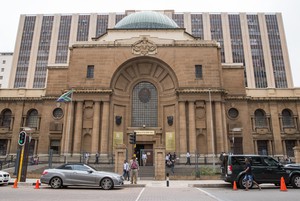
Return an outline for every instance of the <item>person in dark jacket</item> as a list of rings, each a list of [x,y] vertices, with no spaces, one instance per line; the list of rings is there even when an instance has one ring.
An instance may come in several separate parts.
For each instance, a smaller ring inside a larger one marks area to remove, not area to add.
[[[259,190],[261,190],[261,188],[259,184],[253,179],[252,169],[251,165],[250,160],[249,158],[246,158],[245,161],[246,164],[245,169],[242,173],[245,173],[245,176],[243,180],[247,181],[246,182],[246,189],[244,190],[248,191],[249,186],[249,182],[251,181],[256,185],[258,186]]]

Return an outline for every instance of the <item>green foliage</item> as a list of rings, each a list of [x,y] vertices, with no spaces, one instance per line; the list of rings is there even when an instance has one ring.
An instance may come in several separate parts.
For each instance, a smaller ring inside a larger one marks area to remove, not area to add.
[[[193,171],[192,175],[196,175],[194,176],[199,177],[202,175],[206,175],[211,176],[216,175],[216,171],[214,171],[213,167],[209,166],[199,166],[199,169],[195,171]]]

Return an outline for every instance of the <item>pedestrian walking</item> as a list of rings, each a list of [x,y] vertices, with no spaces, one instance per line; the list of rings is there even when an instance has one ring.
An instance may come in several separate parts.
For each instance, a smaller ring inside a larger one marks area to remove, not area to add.
[[[247,181],[246,182],[246,186],[245,188],[247,189],[245,189],[247,192],[251,181],[256,185],[258,186],[259,190],[261,190],[261,188],[259,184],[254,180],[252,173],[252,169],[251,164],[249,158],[246,158],[245,161],[245,170],[241,172],[246,174],[245,175],[245,176],[243,180]]]
[[[89,163],[89,159],[90,155],[89,152],[86,152],[84,156],[85,162],[85,164],[88,164]]]
[[[99,164],[99,154],[98,151],[95,155],[95,164]]]
[[[147,155],[144,151],[142,155],[143,166],[146,166],[147,159]]]
[[[126,159],[125,161],[124,159],[123,170],[123,176],[126,181],[126,178],[129,182],[130,178],[130,169],[129,164]]]
[[[187,161],[186,161],[185,165],[191,165],[190,159],[191,155],[190,156],[189,150],[186,154]]]
[[[136,157],[132,157],[132,160],[130,164],[131,176],[131,184],[137,184],[137,178],[139,167],[137,160],[136,162]]]
[[[170,165],[172,174],[176,173],[174,172],[175,164],[175,160],[172,159],[171,161],[170,159],[171,163]]]

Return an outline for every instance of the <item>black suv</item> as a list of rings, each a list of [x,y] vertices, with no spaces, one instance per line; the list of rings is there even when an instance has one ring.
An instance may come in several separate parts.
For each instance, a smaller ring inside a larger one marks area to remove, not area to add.
[[[291,185],[295,188],[300,188],[300,166],[285,166],[281,164],[276,160],[270,156],[258,155],[228,155],[224,154],[220,159],[221,161],[222,177],[224,181],[229,182],[233,184],[235,180],[237,184],[240,188],[245,188],[246,183],[243,179],[245,174],[241,172],[245,169],[245,158],[249,158],[252,166],[252,172],[254,176],[255,181],[260,184],[263,183],[273,183],[276,185],[280,185],[281,177],[283,177],[285,181],[286,185]],[[252,187],[252,181],[249,186]]]

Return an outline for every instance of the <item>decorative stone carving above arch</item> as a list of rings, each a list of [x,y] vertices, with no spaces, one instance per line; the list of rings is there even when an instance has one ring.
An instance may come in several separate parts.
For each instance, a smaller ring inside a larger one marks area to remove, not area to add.
[[[162,92],[168,93],[169,92],[174,92],[178,85],[177,79],[174,73],[171,68],[164,63],[156,59],[148,57],[144,57],[140,58],[134,59],[126,63],[120,67],[113,77],[111,85],[114,90],[114,94],[127,94],[131,88],[133,83],[137,83],[137,82],[146,80],[151,82],[156,85],[157,89]]]

